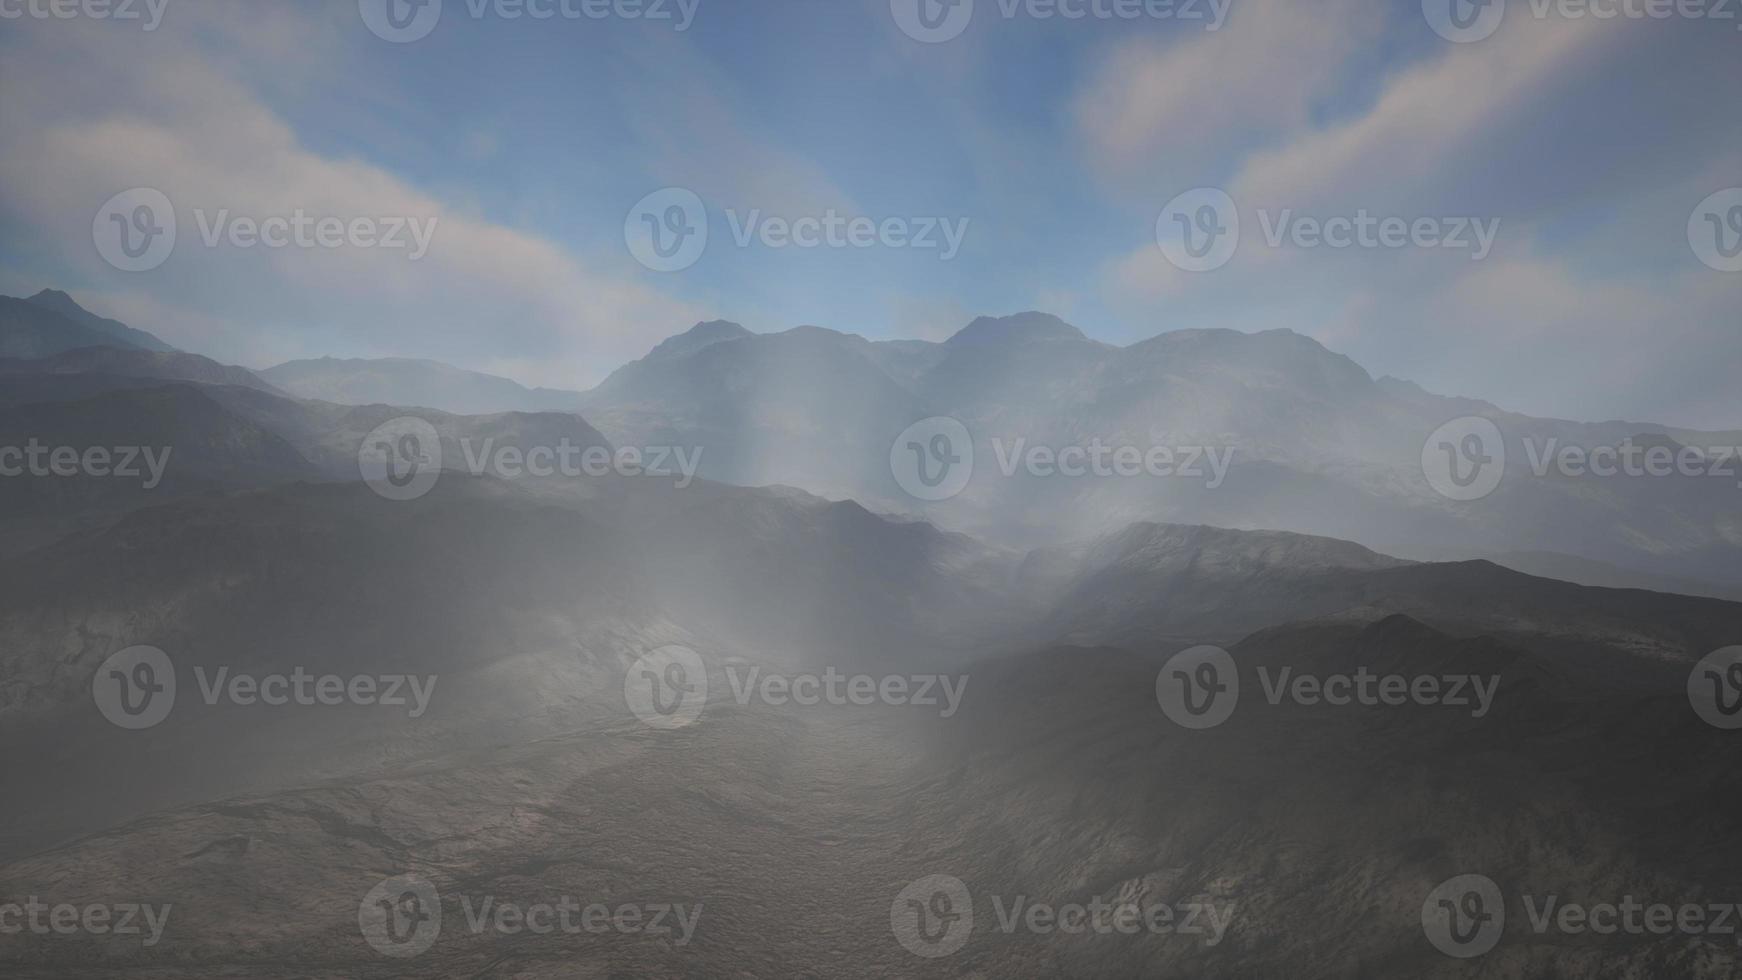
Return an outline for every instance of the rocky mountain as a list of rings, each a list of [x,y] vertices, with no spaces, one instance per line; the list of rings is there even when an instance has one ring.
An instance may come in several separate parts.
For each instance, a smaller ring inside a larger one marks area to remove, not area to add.
[[[114,319],[102,317],[83,308],[65,292],[52,289],[43,289],[27,300],[38,307],[60,315],[108,339],[110,346],[164,353],[172,353],[175,349],[148,332],[136,329]]]
[[[1709,636],[1696,629],[1675,649],[1633,650],[1596,635],[1576,648],[1555,637],[1449,632],[1369,608],[1259,630],[1229,646],[1243,689],[1227,723],[1193,732],[1165,718],[1154,693],[1167,657],[1193,640],[1146,637],[1119,646],[1063,646],[1032,622],[978,657],[931,666],[967,678],[959,711],[735,701],[730,671],[828,663],[849,671],[884,663],[873,650],[783,661],[777,623],[796,608],[852,614],[842,593],[804,595],[742,568],[741,554],[810,575],[803,552],[873,561],[855,589],[889,628],[925,645],[940,617],[888,615],[905,603],[933,601],[939,613],[987,608],[965,583],[1027,590],[1033,582],[972,542],[789,494],[715,487],[658,501],[638,492],[561,502],[497,481],[458,481],[408,505],[372,499],[357,487],[309,487],[157,509],[44,556],[0,593],[0,635],[7,639],[0,725],[20,755],[7,780],[54,778],[65,791],[12,806],[0,876],[50,903],[121,894],[173,907],[160,940],[22,935],[6,952],[10,976],[170,971],[182,976],[690,975],[720,971],[827,976],[1125,976],[1175,970],[1197,976],[1723,976],[1739,967],[1734,947],[1684,935],[1618,944],[1535,936],[1518,895],[1669,900],[1720,893],[1736,876],[1737,793],[1701,776],[1735,767],[1738,747],[1689,711],[1684,679]],[[170,721],[142,733],[107,729],[84,702],[88,671],[113,647],[145,638],[178,654],[178,670],[436,673],[428,714],[201,705],[191,680]],[[1220,589],[1235,608],[1265,608],[1271,575],[1413,574],[1422,569],[1337,542],[1203,529],[1140,528],[1084,547],[1082,560],[1135,575],[1165,567],[1175,588]],[[1269,702],[1263,677],[1286,669],[1300,674],[1473,677],[1491,685],[1487,707]],[[1422,936],[1421,906],[1437,883],[1472,870],[1494,876],[1513,903],[1500,947],[1476,962],[1445,957]],[[638,653],[674,641],[703,651],[710,695],[697,724],[662,732],[635,719],[621,695]],[[477,919],[480,902],[533,905],[561,901],[701,907],[688,933],[511,931]],[[372,887],[401,874],[430,883],[443,923],[429,950],[398,960],[369,947],[357,923]],[[960,879],[974,917],[959,950],[937,960],[913,955],[893,930],[904,888],[936,874]],[[1023,925],[1014,903],[1214,909],[1215,931],[1072,933]],[[1644,634],[1685,629],[1687,609],[1649,609],[1623,594],[1516,577],[1440,606],[1440,616],[1559,588]],[[716,603],[691,601],[699,582],[736,590],[748,643],[725,644],[697,630]],[[693,576],[680,580],[641,555],[678,506],[660,549],[691,545]],[[1725,636],[1742,624],[1742,606],[1690,599]],[[49,651],[46,634],[81,638]]]
[[[0,781],[0,890],[56,903],[103,895],[170,906],[161,937],[15,935],[0,952],[8,976],[429,976],[509,970],[525,976],[766,974],[876,976],[1131,975],[1163,967],[1202,976],[1468,975],[1421,937],[1421,896],[1451,874],[1488,868],[1510,889],[1701,895],[1733,879],[1732,859],[1711,852],[1739,829],[1719,815],[1689,831],[1676,815],[1738,812],[1701,774],[1734,767],[1733,745],[1688,709],[1689,665],[1742,632],[1742,604],[1541,580],[1490,564],[1405,562],[1350,542],[1290,533],[1142,523],[1066,545],[1019,550],[802,491],[618,475],[529,478],[470,472],[481,446],[612,445],[583,419],[563,412],[478,416],[286,398],[258,387],[41,372],[0,382],[60,377],[81,385],[63,398],[11,398],[0,443],[174,445],[163,489],[108,499],[99,479],[0,481],[26,518],[70,515],[54,538],[0,557],[0,735],[15,752]],[[1497,685],[1482,716],[1430,707],[1271,705],[1254,672],[1233,720],[1211,731],[1186,731],[1166,718],[1155,693],[1166,656],[1202,641],[1225,644],[1241,670],[1477,675]],[[1680,940],[1596,953],[1531,935],[1518,915],[1483,975],[1598,977],[1619,961],[1642,975],[1723,975],[1735,952]],[[478,901],[536,904],[564,899],[701,908],[684,937],[473,929]],[[1016,901],[1213,907],[1217,938],[1000,929]],[[377,426],[408,414],[435,430],[444,472],[424,496],[390,500],[358,483],[358,446]],[[959,684],[954,709],[740,697],[746,677],[832,674]],[[371,888],[407,873],[434,886],[445,927],[428,952],[401,962],[370,947],[357,923]],[[168,718],[140,732],[112,725],[93,700],[106,659],[140,643],[166,651],[178,692]],[[940,873],[963,880],[976,922],[958,954],[916,958],[892,929],[903,888]],[[700,720],[672,731],[650,727],[630,710],[642,657],[675,643],[695,651],[707,682]],[[404,684],[399,706],[261,701],[262,679],[300,677]],[[855,365],[823,331],[770,342],[790,369]],[[741,339],[717,339],[645,369],[666,372]],[[866,397],[894,399],[903,387],[865,371]],[[919,351],[870,347],[875,358],[914,359]],[[1327,933],[1352,937],[1331,950],[1309,939]]]
[[[609,441],[576,415],[560,413],[467,416],[383,405],[349,406],[288,398],[238,368],[225,368],[192,355],[128,352],[104,348],[76,351],[47,360],[0,362],[0,449],[35,455],[0,459],[12,475],[0,475],[0,555],[16,554],[51,542],[69,531],[103,524],[128,511],[180,497],[277,486],[297,481],[356,481],[361,478],[359,450],[368,434],[397,419],[414,419],[435,431],[440,452],[431,456],[443,472],[524,476],[528,449],[569,447],[572,467],[588,449],[610,453]],[[215,382],[166,381],[149,373],[211,378]],[[86,452],[96,452],[96,468],[84,465]],[[78,454],[54,461],[56,450]]]
[[[282,396],[286,394],[245,368],[224,365],[203,356],[176,351],[158,351],[100,346],[74,349],[40,359],[0,359],[0,376],[19,379],[43,378],[36,388],[46,398],[52,398],[56,392],[65,390],[70,378],[81,375],[97,375],[165,381],[185,381],[211,385],[233,385],[253,388]],[[29,382],[7,385],[11,392],[29,391]]]
[[[100,346],[156,352],[170,352],[175,350],[151,334],[131,328],[117,321],[100,317],[86,311],[63,292],[45,290],[28,299],[0,296],[0,358],[43,358],[75,349]]]
[[[1020,546],[1091,536],[1140,520],[1276,529],[1343,538],[1412,558],[1448,558],[1532,550],[1615,566],[1647,585],[1666,575],[1716,583],[1715,591],[1742,584],[1742,532],[1732,479],[1721,478],[1739,434],[1690,432],[1646,423],[1579,423],[1526,417],[1478,401],[1438,396],[1396,379],[1373,379],[1359,365],[1292,331],[1174,330],[1122,349],[1095,342],[1053,316],[1030,313],[975,321],[944,344],[879,342],[810,326],[776,334],[752,334],[730,325],[702,325],[616,372],[581,400],[581,411],[617,444],[680,443],[709,446],[706,475],[729,482],[792,485],[861,501],[875,510],[923,515],[940,523]],[[937,415],[958,420],[971,440],[973,474],[958,494],[941,501],[919,500],[902,488],[890,468],[891,445],[910,424]],[[1497,487],[1481,499],[1457,500],[1435,490],[1427,477],[1429,441],[1444,424],[1472,416],[1492,421],[1506,450]],[[1555,464],[1566,452],[1657,445],[1673,459],[1687,447],[1697,472],[1599,476]],[[1101,470],[1064,475],[1058,452],[1103,450]],[[1132,453],[1120,472],[1112,453]]]

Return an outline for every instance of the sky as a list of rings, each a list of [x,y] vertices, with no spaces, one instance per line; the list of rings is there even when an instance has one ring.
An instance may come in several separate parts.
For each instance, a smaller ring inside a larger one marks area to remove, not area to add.
[[[184,349],[258,369],[301,356],[420,356],[552,387],[585,388],[694,322],[724,317],[764,333],[812,323],[877,339],[943,339],[975,317],[1043,309],[1120,346],[1181,328],[1294,329],[1382,374],[1539,416],[1742,428],[1742,273],[1731,256],[1742,228],[1742,3],[1711,1],[1706,16],[1644,17],[1645,0],[1489,0],[1117,0],[477,0],[250,0],[0,0],[0,294],[23,295],[51,286]],[[140,188],[161,194],[176,222],[172,246],[135,271],[114,247],[138,213]],[[250,226],[299,215],[345,228],[270,248],[249,236]],[[1337,219],[1368,222],[1364,240],[1336,235]]]

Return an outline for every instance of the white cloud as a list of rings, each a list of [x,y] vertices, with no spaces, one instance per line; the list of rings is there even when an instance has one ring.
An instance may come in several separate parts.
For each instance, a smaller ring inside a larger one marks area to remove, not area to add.
[[[480,346],[512,349],[530,367],[525,382],[576,384],[593,380],[706,313],[642,285],[622,255],[591,263],[546,238],[501,225],[432,195],[369,162],[324,155],[305,146],[289,124],[247,87],[211,66],[199,44],[161,32],[147,39],[58,23],[51,42],[14,49],[0,68],[0,117],[8,120],[8,137],[0,147],[1,207],[24,220],[39,248],[51,249],[82,276],[87,291],[119,293],[139,325],[174,343],[228,359],[256,363],[269,352],[325,353],[336,337],[360,351],[477,359]],[[312,216],[413,218],[436,223],[429,254],[415,263],[402,251],[346,247],[342,249],[205,247],[195,211],[261,218],[302,210]],[[128,275],[103,266],[91,243],[91,218],[109,195],[133,186],[155,186],[175,203],[179,226],[176,253],[157,271]],[[246,326],[222,330],[225,320]]]
[[[1219,31],[1176,39],[1142,36],[1118,44],[1104,59],[1075,98],[1074,114],[1091,162],[1114,180],[1151,178],[1161,171],[1185,174],[1217,160],[1217,154],[1305,127],[1315,100],[1341,77],[1345,61],[1378,31],[1386,8],[1349,0],[1302,3],[1294,0],[1242,0],[1234,5],[1231,21]]]

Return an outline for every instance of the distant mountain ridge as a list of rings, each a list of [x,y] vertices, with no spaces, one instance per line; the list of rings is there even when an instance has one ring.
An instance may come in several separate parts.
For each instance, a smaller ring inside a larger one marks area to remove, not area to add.
[[[491,414],[513,411],[572,411],[580,396],[576,392],[529,388],[502,377],[461,369],[436,361],[405,358],[348,359],[325,357],[287,362],[259,372],[264,379],[298,397],[351,405],[386,404],[432,408],[456,414]]]
[[[134,329],[120,322],[95,315],[81,307],[64,292],[46,289],[27,299],[0,296],[0,357],[19,358],[41,358],[81,348],[104,346],[162,353],[175,352],[174,348],[147,332]]]
[[[203,356],[176,351],[153,351],[102,346],[79,348],[36,359],[0,358],[0,376],[48,376],[101,375],[170,381],[189,381],[203,384],[243,386],[281,395],[286,394],[247,369],[219,363]]]
[[[78,307],[63,293],[47,291],[30,300],[0,299],[0,355],[22,346],[35,361],[0,366],[20,379],[0,392],[0,405],[42,399],[65,377],[68,392],[96,393],[130,377],[235,385],[338,405],[420,407],[455,416],[577,414],[613,445],[703,448],[702,477],[743,486],[795,486],[830,498],[857,500],[875,512],[911,514],[1021,548],[1083,539],[1139,522],[1275,529],[1353,541],[1391,555],[1438,560],[1525,552],[1564,556],[1563,569],[1594,561],[1616,569],[1590,582],[1658,588],[1674,582],[1716,596],[1742,589],[1742,528],[1731,491],[1713,480],[1580,480],[1531,474],[1532,448],[1660,443],[1669,448],[1742,443],[1742,433],[1703,433],[1643,423],[1582,423],[1517,415],[1480,400],[1436,395],[1399,378],[1374,378],[1353,360],[1291,330],[1178,329],[1121,348],[1093,340],[1058,317],[1038,312],[976,319],[945,341],[878,341],[813,325],[760,334],[725,319],[705,322],[664,341],[587,392],[537,388],[428,360],[324,358],[286,363],[256,374],[186,355],[124,348],[130,328],[86,313],[77,321],[54,310]],[[1438,426],[1465,415],[1490,419],[1504,432],[1510,461],[1502,484],[1486,499],[1459,503],[1434,492],[1423,474],[1422,447]],[[1207,478],[1071,479],[1035,474],[1021,464],[1024,451],[1081,447],[1092,440],[1111,446],[1223,453],[1225,473]],[[902,489],[891,470],[890,446],[907,425],[935,415],[959,420],[973,439],[974,475],[961,494],[940,502],[917,501]],[[79,353],[63,348],[84,341],[108,346]]]
[[[1082,538],[1141,521],[1276,529],[1343,539],[1411,558],[1445,558],[1526,550],[1556,553],[1642,572],[1641,584],[1665,576],[1742,585],[1742,529],[1731,492],[1717,481],[1613,480],[1606,483],[1533,476],[1529,451],[1546,445],[1607,446],[1667,439],[1690,445],[1735,443],[1736,433],[1697,433],[1646,423],[1582,423],[1518,415],[1480,400],[1436,395],[1404,380],[1373,377],[1356,362],[1293,330],[1174,329],[1121,348],[1091,340],[1056,316],[1033,312],[975,320],[945,342],[875,341],[814,326],[758,335],[731,324],[705,324],[619,369],[580,399],[579,410],[617,444],[676,441],[709,447],[706,476],[747,485],[786,484],[860,501],[879,511],[910,513],[1009,543],[1027,545]],[[1084,446],[1094,440],[1106,445],[1224,452],[1231,461],[1225,478],[1071,479],[1036,475],[1020,464],[1022,452]],[[1460,503],[1433,491],[1423,472],[1422,449],[1438,426],[1468,415],[1493,420],[1508,444],[1506,478],[1488,499]],[[973,438],[973,476],[961,494],[940,502],[917,501],[899,486],[891,470],[890,447],[906,426],[935,415],[959,420]]]
[[[52,289],[43,289],[29,298],[29,302],[68,318],[112,339],[122,345],[155,352],[173,352],[174,348],[148,332],[131,327],[117,320],[96,315],[83,308],[65,292]]]

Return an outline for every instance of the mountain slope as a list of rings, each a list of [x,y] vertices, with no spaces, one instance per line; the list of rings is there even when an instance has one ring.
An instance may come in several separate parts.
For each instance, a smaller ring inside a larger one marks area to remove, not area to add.
[[[87,347],[67,351],[38,359],[0,359],[0,375],[13,376],[43,375],[61,377],[89,374],[170,381],[186,381],[212,385],[235,385],[254,388],[279,395],[285,394],[247,369],[221,364],[203,356],[175,351],[136,350],[111,347]]]
[[[644,358],[620,369],[581,399],[586,416],[617,444],[692,444],[710,446],[703,473],[728,482],[790,485],[861,501],[874,510],[915,514],[1020,547],[1100,534],[1139,520],[1275,529],[1354,540],[1387,553],[1423,559],[1548,550],[1635,571],[1642,586],[1668,575],[1742,587],[1742,520],[1730,481],[1677,476],[1665,479],[1574,477],[1535,472],[1535,458],[1566,448],[1662,444],[1665,452],[1736,444],[1734,433],[1695,433],[1644,423],[1579,423],[1517,415],[1478,401],[1433,395],[1396,379],[1375,380],[1356,363],[1293,331],[1176,330],[1121,348],[1095,342],[1053,316],[1030,313],[977,320],[945,343],[879,342],[812,327],[767,335],[703,324]],[[930,504],[907,495],[890,470],[890,446],[910,424],[933,415],[959,419],[972,439],[974,475],[958,496]],[[1424,473],[1423,448],[1441,425],[1472,414],[1492,420],[1501,431],[1508,459],[1501,484],[1485,498],[1460,503],[1435,492]],[[1030,456],[1097,446],[1139,454],[1164,451],[1167,466],[1073,477],[1029,465]]]
[[[576,393],[550,389],[530,389],[508,379],[453,367],[436,361],[395,358],[363,359],[326,358],[288,362],[261,372],[263,378],[298,397],[351,405],[387,404],[430,408],[455,414],[493,414],[515,411],[573,411],[579,397]]]
[[[30,303],[64,317],[108,339],[110,346],[164,353],[176,350],[148,332],[136,329],[113,319],[101,317],[81,307],[66,292],[50,289],[45,289],[27,299]]]
[[[178,976],[334,975],[709,976],[977,977],[1068,976],[1604,978],[1622,976],[1725,977],[1742,966],[1733,943],[1675,934],[1607,942],[1532,933],[1519,896],[1556,894],[1568,901],[1716,902],[1738,875],[1739,791],[1703,775],[1734,770],[1740,749],[1692,717],[1679,690],[1652,680],[1622,694],[1500,643],[1452,638],[1400,616],[1369,624],[1308,625],[1258,634],[1231,651],[1249,683],[1231,720],[1210,731],[1185,731],[1162,718],[1153,695],[1161,654],[1058,647],[977,667],[961,714],[945,719],[899,710],[713,705],[696,726],[658,733],[607,707],[557,737],[450,752],[439,763],[170,811],[0,866],[0,879],[33,883],[48,903],[94,894],[142,895],[174,906],[161,942],[149,950],[124,937],[22,937],[7,955],[22,977],[78,966],[94,977],[172,964]],[[1316,673],[1469,672],[1498,679],[1490,712],[1475,718],[1467,708],[1266,704],[1255,671],[1288,668]],[[701,910],[692,933],[648,937],[471,926],[484,899],[497,903],[674,904]],[[1499,946],[1476,960],[1451,959],[1426,943],[1421,908],[1437,883],[1472,870],[1497,879],[1510,912]],[[434,886],[443,924],[428,950],[390,959],[364,943],[357,909],[382,878],[410,873]],[[1052,906],[1212,906],[1221,925],[1213,932],[1086,931],[1001,925],[1017,900]],[[958,951],[928,959],[904,950],[894,931],[907,885],[940,873],[963,881],[974,918]]]

